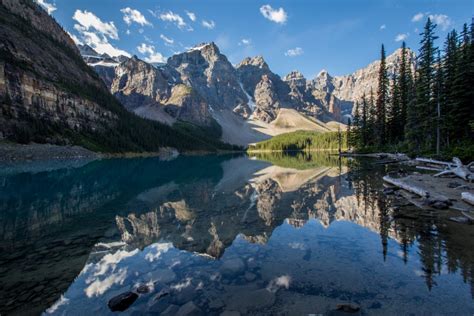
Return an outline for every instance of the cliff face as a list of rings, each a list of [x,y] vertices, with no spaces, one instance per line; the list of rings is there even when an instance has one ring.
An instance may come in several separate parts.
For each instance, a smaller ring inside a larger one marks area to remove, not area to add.
[[[81,59],[78,50],[72,41],[56,22],[45,12],[36,5],[30,1],[24,1],[2,0],[0,7],[0,19],[1,23],[0,34],[0,98],[2,105],[2,110],[0,114],[0,131],[5,138],[20,137],[22,133],[27,133],[32,124],[42,125],[46,128],[53,129],[57,127],[78,131],[86,129],[91,130],[99,130],[108,125],[113,124],[116,119],[114,114],[97,103],[81,96],[77,93],[71,93],[71,87],[75,87],[76,92],[82,87],[87,86],[107,94],[106,88],[99,78]],[[61,134],[57,134],[52,137],[63,138]]]
[[[321,71],[315,79],[310,83],[313,91],[313,95],[320,99],[327,108],[333,107],[338,108],[345,114],[351,114],[354,107],[354,102],[361,99],[364,94],[368,97],[372,91],[375,97],[378,86],[378,73],[380,65],[380,61],[378,60],[373,62],[366,67],[358,70],[354,73],[342,76],[331,77],[325,70]],[[386,58],[387,68],[387,73],[391,79],[401,58],[401,50],[400,48]],[[414,74],[415,60],[415,53],[408,49],[409,62],[412,68]]]
[[[0,0],[0,138],[22,143],[28,142],[82,145],[97,151],[121,152],[126,151],[159,151],[161,147],[174,147],[180,150],[204,149],[212,150],[225,145],[216,140],[214,136],[204,135],[197,142],[192,128],[185,130],[142,119],[130,113],[110,94],[111,89],[125,105],[139,115],[153,119],[164,117],[170,121],[183,118],[204,125],[209,125],[210,115],[199,99],[189,101],[195,94],[181,98],[173,98],[183,103],[171,105],[175,118],[163,110],[149,107],[173,96],[172,86],[168,86],[169,74],[159,71],[151,65],[121,56],[113,58],[105,54],[100,55],[87,46],[76,47],[65,31],[38,5],[31,0]],[[94,65],[96,71],[87,65],[85,61]],[[142,107],[137,109],[137,103]]]

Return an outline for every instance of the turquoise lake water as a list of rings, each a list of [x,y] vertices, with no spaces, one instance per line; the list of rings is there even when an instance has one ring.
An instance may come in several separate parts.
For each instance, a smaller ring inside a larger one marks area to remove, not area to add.
[[[381,177],[389,170],[366,161],[341,161],[325,153],[311,155],[215,156],[184,156],[168,161],[152,158],[42,163],[2,166],[0,170],[0,314],[106,315],[114,313],[108,307],[109,299],[126,292],[140,292],[137,299],[120,315],[219,315],[224,312],[230,315],[338,315],[337,304],[351,304],[360,307],[359,315],[474,315],[474,227],[447,221],[450,211],[434,213],[419,210],[383,193]]]

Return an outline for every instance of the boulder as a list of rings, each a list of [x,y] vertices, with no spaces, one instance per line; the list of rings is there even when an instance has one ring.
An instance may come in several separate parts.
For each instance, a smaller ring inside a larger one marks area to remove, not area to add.
[[[109,300],[108,305],[111,311],[115,312],[116,311],[124,311],[134,303],[138,297],[138,294],[137,294],[133,292],[126,292],[116,296]]]

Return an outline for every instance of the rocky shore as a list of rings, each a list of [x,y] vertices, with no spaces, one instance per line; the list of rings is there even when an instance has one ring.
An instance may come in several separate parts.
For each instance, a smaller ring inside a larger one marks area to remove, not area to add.
[[[67,159],[93,159],[100,158],[101,155],[79,146],[63,146],[48,144],[24,144],[4,143],[0,143],[0,162],[26,161],[31,160],[49,160],[56,159],[60,160]]]

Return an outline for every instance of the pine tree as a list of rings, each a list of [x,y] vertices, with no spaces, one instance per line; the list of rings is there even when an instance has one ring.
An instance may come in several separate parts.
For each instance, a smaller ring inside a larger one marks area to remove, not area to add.
[[[443,70],[444,93],[445,101],[442,105],[441,109],[444,114],[445,112],[445,123],[443,127],[445,137],[444,138],[444,143],[449,147],[451,138],[452,140],[455,136],[456,125],[454,117],[455,115],[455,91],[454,87],[456,76],[458,52],[457,32],[454,30],[448,34],[444,45]]]
[[[469,122],[472,118],[473,107],[472,92],[473,87],[468,85],[472,80],[471,76],[472,74],[471,52],[472,45],[467,24],[464,24],[461,34],[461,42],[458,51],[458,55],[455,79],[453,88],[454,92],[454,101],[452,115],[453,123],[455,127],[453,136],[456,137],[456,141],[459,145],[463,140],[468,140],[471,135]]]
[[[367,125],[366,129],[369,136],[371,135],[373,137],[368,137],[367,142],[367,146],[375,146],[376,144],[377,139],[375,137],[375,129],[376,111],[373,91],[371,88],[368,105],[367,121],[366,125]]]
[[[395,144],[399,142],[401,138],[401,131],[402,127],[400,120],[401,115],[400,100],[399,79],[396,69],[395,71],[392,80],[390,98],[390,105],[389,110],[387,116],[387,130],[388,142],[391,144]]]
[[[360,114],[359,103],[360,102],[356,101],[355,108],[355,112],[353,118],[352,136],[351,137],[352,143],[355,148],[360,148],[362,144],[360,134]]]
[[[401,57],[398,85],[399,95],[400,115],[399,119],[400,121],[399,125],[401,128],[399,134],[400,141],[404,141],[404,129],[407,123],[407,112],[408,106],[413,96],[411,92],[413,79],[411,69],[411,60],[408,55],[408,53],[405,42],[402,43]]]
[[[434,60],[437,49],[434,45],[434,41],[438,38],[434,34],[436,25],[432,23],[430,18],[428,18],[423,31],[422,36],[421,45],[418,58],[418,63],[416,89],[416,100],[414,107],[418,120],[414,130],[415,138],[415,151],[430,151],[434,150],[435,138],[435,128],[434,119],[436,116],[434,92],[435,75],[434,64]]]
[[[362,112],[360,125],[361,132],[360,130],[361,136],[361,140],[363,148],[368,146],[368,142],[369,134],[367,123],[368,119],[368,106],[366,97],[364,92],[362,99]]]
[[[385,49],[382,43],[381,52],[381,56],[379,72],[378,83],[378,87],[376,105],[376,131],[378,138],[377,144],[379,147],[386,145],[386,108],[388,96],[388,76],[386,66],[385,53]]]
[[[441,56],[438,50],[438,56],[436,62],[436,74],[434,90],[434,94],[436,105],[436,117],[435,121],[436,131],[436,154],[439,155],[441,148],[441,133],[442,127],[444,123],[444,111],[441,111],[442,105],[444,102],[444,91],[443,70]]]

